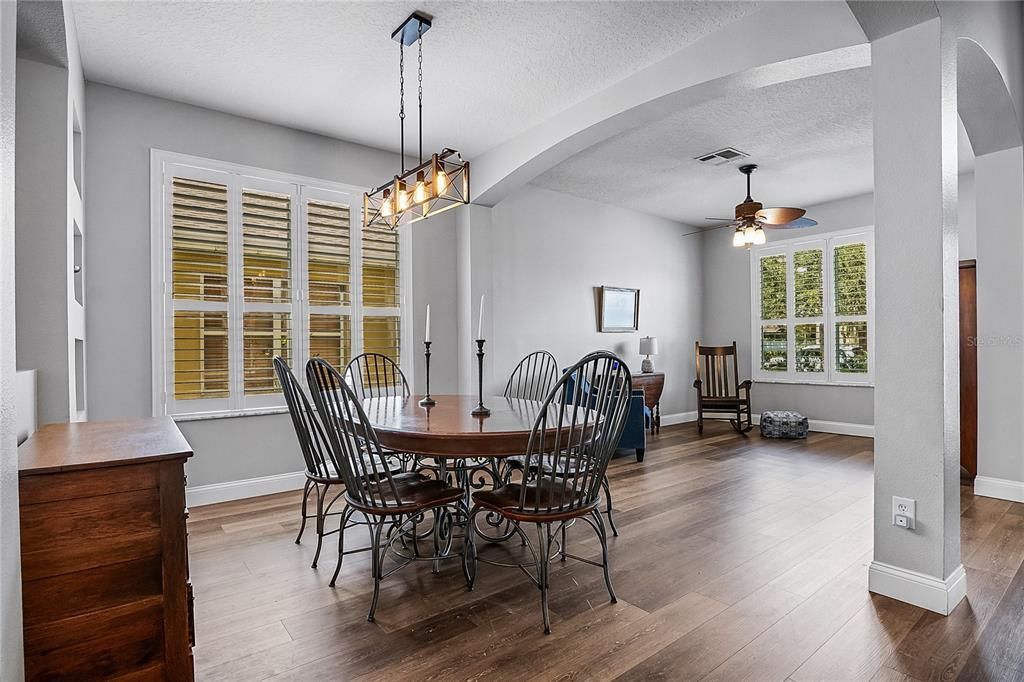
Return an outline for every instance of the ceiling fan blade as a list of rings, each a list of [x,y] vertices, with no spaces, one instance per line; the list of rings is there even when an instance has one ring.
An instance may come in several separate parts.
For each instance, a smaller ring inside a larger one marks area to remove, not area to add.
[[[773,224],[765,223],[763,227],[770,229],[790,229],[814,227],[818,225],[817,221],[809,218],[802,217],[784,224]]]
[[[731,222],[735,220],[735,218],[715,217],[705,217],[704,220],[711,221],[716,221]]]
[[[805,215],[806,211],[799,208],[774,207],[770,208],[764,208],[756,212],[756,217],[762,220],[769,225],[781,225],[790,223],[800,218]]]

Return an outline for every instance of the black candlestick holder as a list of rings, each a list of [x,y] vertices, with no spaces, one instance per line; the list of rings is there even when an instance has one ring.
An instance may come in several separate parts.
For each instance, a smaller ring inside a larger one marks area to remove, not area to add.
[[[418,404],[423,407],[431,407],[436,405],[436,401],[430,396],[430,351],[431,341],[425,341],[424,344],[425,348],[426,380],[426,396],[420,400]]]
[[[483,372],[484,350],[485,339],[477,339],[476,343],[478,347],[477,353],[478,363],[478,406],[471,411],[472,416],[490,416],[491,410],[484,405],[482,397],[483,393]]]

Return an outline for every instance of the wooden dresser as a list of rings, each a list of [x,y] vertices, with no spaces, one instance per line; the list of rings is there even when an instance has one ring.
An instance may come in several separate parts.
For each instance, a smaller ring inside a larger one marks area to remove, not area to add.
[[[632,375],[632,385],[634,389],[642,388],[644,392],[645,404],[651,411],[651,433],[660,432],[660,401],[663,391],[665,379],[665,374],[661,372],[642,373],[638,372]]]
[[[126,421],[45,425],[19,448],[19,461],[25,662],[26,679],[72,679],[193,680],[192,594],[188,576],[183,463],[193,452],[171,418],[150,418]]]

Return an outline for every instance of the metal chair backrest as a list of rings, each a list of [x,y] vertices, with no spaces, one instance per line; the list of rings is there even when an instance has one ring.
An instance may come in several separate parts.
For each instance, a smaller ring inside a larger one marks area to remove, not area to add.
[[[337,478],[342,474],[332,449],[327,435],[315,411],[306,396],[299,382],[282,356],[274,356],[273,365],[283,391],[292,421],[306,465],[307,473],[320,478]]]
[[[397,363],[386,355],[371,352],[362,354],[351,360],[345,369],[344,377],[359,399],[396,396],[409,398],[410,390],[407,380]]]
[[[731,346],[703,346],[696,342],[696,378],[701,381],[701,396],[707,398],[733,398],[738,397],[739,376],[738,369],[737,347],[734,341]]]
[[[625,425],[630,403],[632,382],[631,374],[619,357],[609,351],[597,351],[587,355],[563,373],[546,398],[531,434],[525,464],[527,469],[557,471],[558,476],[539,476],[532,492],[524,485],[520,497],[520,511],[536,513],[551,513],[564,512],[592,505],[598,501],[607,466],[616,448]]]
[[[352,500],[366,507],[385,508],[402,504],[393,476],[374,429],[363,409],[361,400],[336,369],[324,360],[317,358],[309,360],[306,367],[307,381],[320,414],[336,459],[339,461],[346,486],[346,493]]]
[[[550,352],[541,350],[529,354],[521,360],[511,374],[504,392],[505,397],[523,400],[541,401],[546,398],[559,375],[557,363],[554,357]]]

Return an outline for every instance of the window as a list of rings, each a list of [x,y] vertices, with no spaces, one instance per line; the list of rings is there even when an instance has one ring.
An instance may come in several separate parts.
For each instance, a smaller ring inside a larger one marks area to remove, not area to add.
[[[869,231],[828,235],[756,248],[751,251],[752,285],[752,339],[754,378],[763,381],[783,381],[804,383],[871,384],[873,379],[873,234]]]
[[[282,409],[284,402],[271,360],[280,354],[299,372],[309,357],[321,357],[341,369],[354,356],[366,351],[383,353],[402,364],[402,250],[399,232],[383,229],[361,229],[360,189],[184,156],[153,151],[154,214],[154,413],[190,417],[256,413]]]

